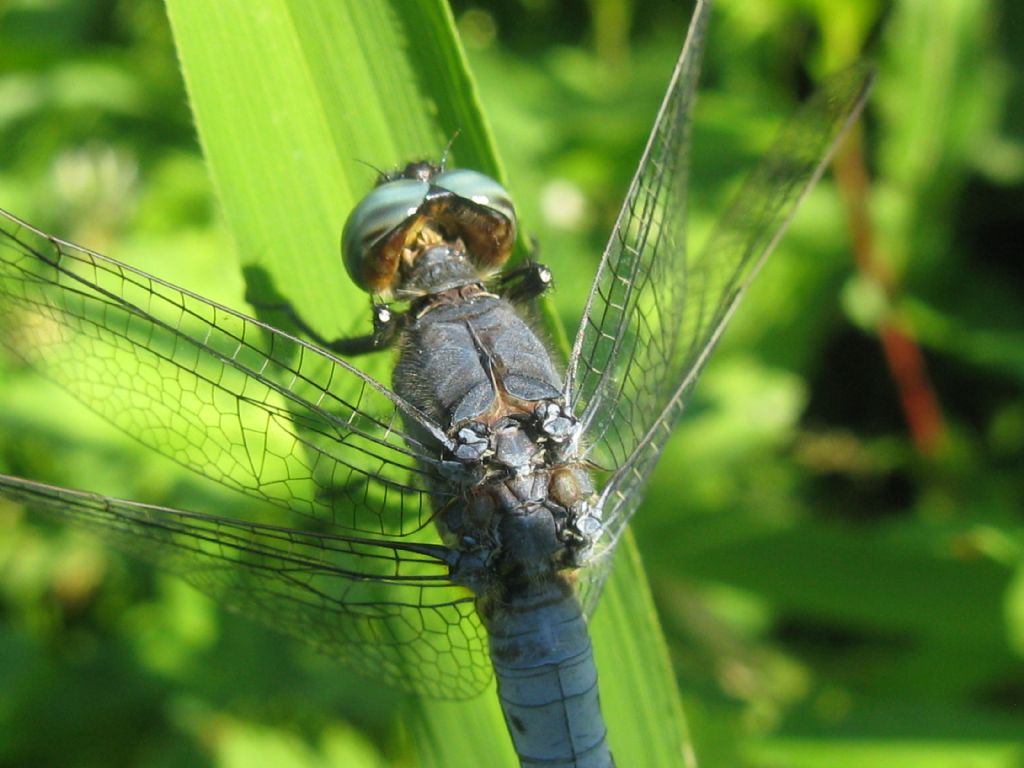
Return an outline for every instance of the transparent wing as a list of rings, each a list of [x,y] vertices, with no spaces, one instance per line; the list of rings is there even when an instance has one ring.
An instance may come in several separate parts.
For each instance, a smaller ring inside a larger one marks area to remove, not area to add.
[[[438,698],[467,698],[480,692],[491,678],[486,636],[468,591],[450,583],[448,549],[428,544],[390,543],[261,525],[105,497],[0,475],[0,494],[66,523],[98,532],[103,542],[175,573],[234,612],[305,641],[358,672],[376,677],[391,686]]]
[[[693,256],[686,249],[686,159],[688,152],[688,111],[692,103],[700,45],[703,38],[708,4],[701,3],[646,151],[601,264],[573,351],[570,397],[586,428],[589,459],[610,473],[602,488],[603,522],[593,566],[584,577],[584,599],[590,607],[600,589],[614,545],[640,501],[642,489],[688,399],[696,379],[747,286],[784,231],[800,200],[821,174],[841,134],[861,110],[871,79],[869,68],[860,65],[831,78],[789,122],[721,219],[704,247]]]
[[[43,233],[0,210],[0,342],[129,435],[191,469],[260,500],[349,531],[402,536],[423,529],[431,516],[424,487],[446,436],[386,388],[351,365],[271,327],[111,259]],[[437,445],[428,446],[402,430],[412,422]]]
[[[676,359],[682,332],[682,316],[688,292],[685,245],[690,121],[711,3],[702,1],[697,4],[686,40],[646,148],[598,268],[574,344],[567,377],[567,396],[580,419],[594,458],[606,469],[622,467],[680,379]]]

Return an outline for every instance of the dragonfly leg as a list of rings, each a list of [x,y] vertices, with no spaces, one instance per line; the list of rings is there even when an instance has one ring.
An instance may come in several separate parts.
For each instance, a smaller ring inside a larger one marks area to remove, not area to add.
[[[549,268],[533,260],[533,253],[530,260],[518,267],[500,274],[488,285],[489,289],[511,302],[516,303],[534,299],[541,295],[551,287],[553,278]]]
[[[325,350],[345,356],[353,356],[369,353],[391,346],[396,340],[405,322],[405,313],[395,313],[387,304],[372,304],[374,329],[372,333],[360,336],[329,339],[313,328],[287,300],[275,290],[267,275],[257,268],[249,267],[245,274],[247,286],[246,300],[264,320],[284,330],[292,329],[306,337]]]
[[[391,346],[395,343],[406,320],[406,313],[395,313],[388,304],[373,304],[373,315],[374,331],[370,334],[353,337],[342,337],[332,340],[326,340],[298,318],[302,332],[323,348],[344,356],[354,356],[374,352]]]
[[[290,304],[276,305],[274,309],[285,314],[299,331],[323,349],[345,356],[355,356],[369,353],[389,347],[394,344],[406,317],[404,313],[396,313],[386,304],[373,304],[373,317],[374,329],[373,333],[352,337],[341,337],[334,339],[328,339],[320,334],[307,323]]]

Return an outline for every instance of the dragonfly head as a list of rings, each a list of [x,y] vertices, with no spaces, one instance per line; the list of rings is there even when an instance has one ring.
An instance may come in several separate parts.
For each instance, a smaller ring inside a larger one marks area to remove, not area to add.
[[[445,244],[464,252],[479,278],[484,278],[499,269],[509,258],[516,239],[516,214],[508,192],[496,181],[478,172],[466,169],[444,170],[428,162],[415,162],[399,171],[381,174],[376,187],[364,197],[348,217],[342,236],[342,250],[345,266],[352,280],[370,294],[389,296],[402,292],[410,266],[430,247]]]

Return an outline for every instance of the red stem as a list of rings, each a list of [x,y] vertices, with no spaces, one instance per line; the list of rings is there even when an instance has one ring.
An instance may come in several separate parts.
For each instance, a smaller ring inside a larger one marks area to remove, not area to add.
[[[878,286],[887,298],[890,309],[879,325],[878,335],[891,376],[896,386],[904,415],[915,447],[921,453],[932,453],[939,445],[945,432],[942,410],[928,374],[926,361],[909,323],[895,308],[899,287],[877,250],[867,204],[870,181],[865,165],[863,133],[858,124],[851,130],[834,161],[834,171],[845,206],[858,271],[864,279]]]

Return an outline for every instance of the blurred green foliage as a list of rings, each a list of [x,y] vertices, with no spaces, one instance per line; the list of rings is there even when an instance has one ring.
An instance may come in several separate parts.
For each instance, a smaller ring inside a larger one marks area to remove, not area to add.
[[[1024,763],[1024,274],[1020,233],[1024,222],[1024,8],[1009,0],[773,1],[718,0],[694,134],[692,220],[697,243],[780,121],[814,80],[870,48],[880,74],[851,167],[867,170],[867,225],[850,224],[856,186],[846,174],[819,184],[734,320],[655,476],[634,526],[666,631],[702,766],[1016,766]],[[392,694],[369,686],[308,651],[224,614],[180,583],[105,552],[94,543],[0,506],[0,765],[300,766],[408,764]],[[199,155],[162,5],[154,0],[29,0],[0,5],[0,205],[44,227],[236,307],[243,288]],[[558,278],[555,304],[572,332],[595,264],[633,171],[685,30],[689,9],[675,2],[611,0],[458,1],[454,10],[523,220]],[[207,490],[77,408],[72,400],[5,357],[0,358],[0,469],[32,478],[185,507]],[[880,339],[895,325],[924,362],[927,378],[917,381],[939,407],[933,439],[923,442]],[[852,232],[872,243],[870,266],[852,257]],[[380,164],[401,158],[352,158]]]

